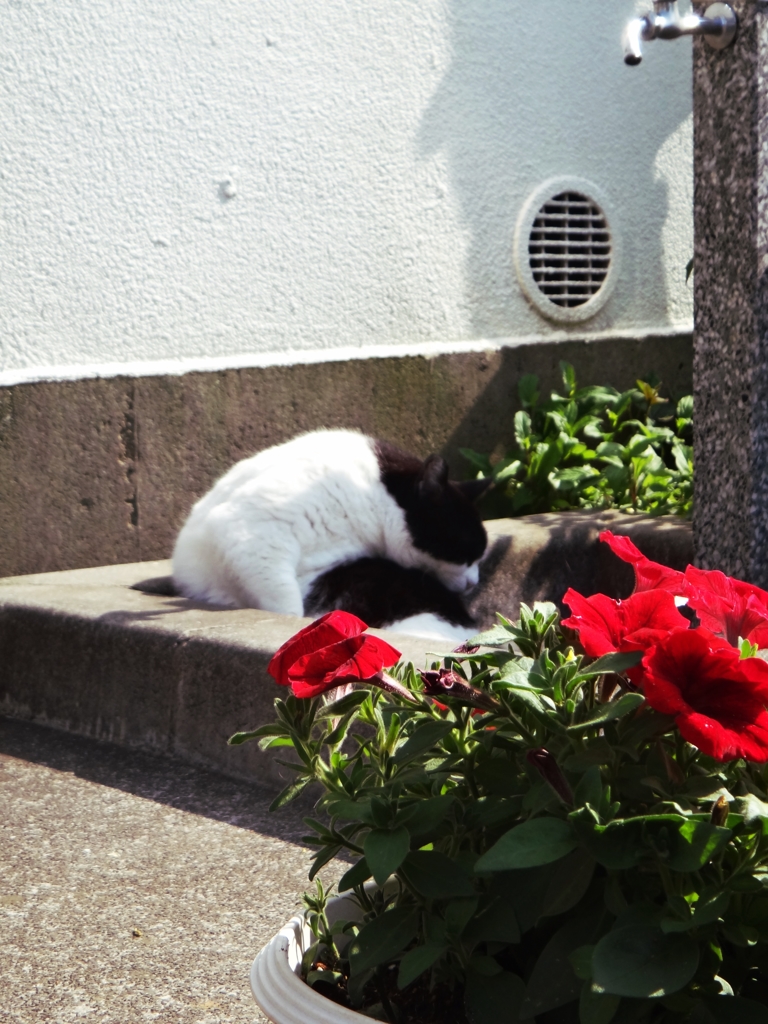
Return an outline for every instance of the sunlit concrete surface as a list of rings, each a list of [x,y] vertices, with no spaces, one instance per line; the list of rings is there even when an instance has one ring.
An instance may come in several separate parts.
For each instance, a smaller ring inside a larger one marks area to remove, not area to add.
[[[299,846],[300,812],[287,809],[272,816],[267,809],[273,792],[157,756],[135,752],[0,718],[0,941],[3,979],[0,1019],[17,1024],[156,1021],[178,1024],[225,1024],[264,1021],[252,1000],[247,976],[254,955],[295,911],[299,894],[307,887],[308,850]],[[332,864],[322,872],[328,881],[339,876],[340,869]]]

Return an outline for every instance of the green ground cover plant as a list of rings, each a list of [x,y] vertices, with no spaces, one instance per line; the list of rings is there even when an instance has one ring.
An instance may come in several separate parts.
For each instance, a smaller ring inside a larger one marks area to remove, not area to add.
[[[525,375],[519,382],[520,409],[514,416],[515,447],[492,461],[490,456],[466,448],[460,451],[480,478],[492,477],[495,489],[485,500],[483,509],[485,518],[522,515],[578,508],[601,509],[612,508],[655,515],[665,514],[690,515],[692,507],[693,467],[692,435],[693,397],[685,396],[675,404],[663,398],[658,380],[650,374],[648,381],[637,381],[637,387],[621,392],[609,386],[578,387],[573,365],[561,362],[564,393],[553,392],[543,401],[536,375]]]

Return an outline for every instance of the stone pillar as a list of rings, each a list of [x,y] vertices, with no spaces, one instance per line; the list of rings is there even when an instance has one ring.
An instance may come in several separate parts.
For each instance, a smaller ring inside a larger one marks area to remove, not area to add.
[[[718,569],[768,589],[768,4],[763,0],[730,0],[740,20],[735,44],[718,52],[701,39],[694,41],[694,122],[695,328],[694,333],[695,481],[694,542],[697,565]]]

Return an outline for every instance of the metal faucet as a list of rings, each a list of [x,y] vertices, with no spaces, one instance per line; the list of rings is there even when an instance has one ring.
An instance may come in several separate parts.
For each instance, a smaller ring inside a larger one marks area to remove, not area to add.
[[[642,42],[657,39],[674,39],[684,35],[703,35],[711,46],[717,49],[723,49],[732,43],[736,33],[738,22],[737,16],[729,4],[722,2],[711,3],[703,15],[692,12],[683,16],[678,11],[677,0],[653,0],[653,12],[630,21],[625,31],[624,42],[624,62],[629,65],[639,65],[642,60]]]

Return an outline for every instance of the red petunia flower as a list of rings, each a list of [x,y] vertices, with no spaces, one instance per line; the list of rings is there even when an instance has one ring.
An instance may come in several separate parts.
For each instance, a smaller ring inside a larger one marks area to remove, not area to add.
[[[600,541],[607,543],[613,552],[624,561],[632,564],[635,575],[635,583],[634,594],[654,590],[665,590],[677,595],[683,595],[684,574],[668,567],[652,561],[645,557],[628,537],[615,535],[609,531],[603,531],[599,536]]]
[[[393,665],[400,659],[400,652],[380,638],[365,633],[368,625],[353,614],[342,611],[332,611],[301,630],[280,647],[270,662],[268,670],[278,684],[291,687],[295,696],[303,698],[313,697],[347,683],[367,680],[384,689],[399,692],[410,699],[414,699],[412,693],[395,680],[383,675],[383,669]]]
[[[740,638],[747,639],[761,647],[768,645],[768,594],[760,588],[727,576],[721,572],[701,570],[689,565],[684,574],[685,589],[683,593],[688,599],[688,604],[696,613],[703,628],[723,637],[735,646]]]
[[[740,757],[759,762],[768,761],[768,664],[759,658],[740,659],[739,652],[726,641],[702,629],[674,631],[647,653],[642,662],[642,687],[648,704],[657,711],[674,716],[677,727],[684,738],[718,761],[725,761]]]
[[[571,608],[572,616],[562,621],[562,626],[577,631],[581,645],[588,656],[595,658],[614,651],[624,652],[644,649],[662,639],[675,629],[685,629],[690,624],[676,608],[673,594],[664,590],[651,590],[637,593],[622,601],[616,601],[600,593],[587,598],[570,588],[562,600]]]
[[[384,683],[397,684],[395,680],[387,681],[378,678],[384,668],[393,666],[400,659],[400,652],[379,637],[367,634],[351,637],[304,655],[294,662],[288,670],[288,676],[294,696],[305,698],[314,697],[346,683],[371,680],[389,690],[395,687]]]
[[[268,671],[279,685],[288,686],[292,684],[287,671],[303,656],[348,638],[357,636],[365,632],[367,624],[352,614],[344,611],[332,611],[302,629],[282,645],[270,661]]]

